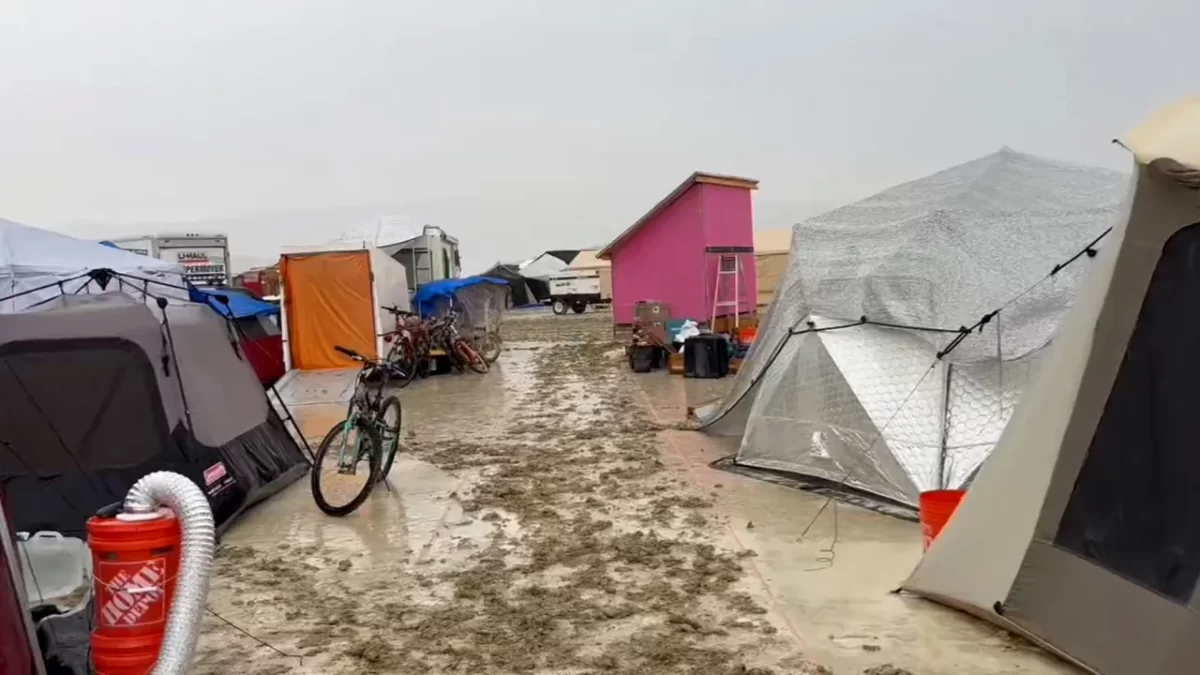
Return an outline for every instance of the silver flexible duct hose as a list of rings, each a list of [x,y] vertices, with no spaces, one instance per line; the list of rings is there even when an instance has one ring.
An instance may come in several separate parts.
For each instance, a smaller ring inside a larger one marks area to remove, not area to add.
[[[214,552],[215,530],[211,509],[205,494],[189,479],[176,473],[162,471],[149,474],[138,481],[125,496],[124,509],[125,513],[151,513],[161,506],[169,507],[180,521],[182,536],[181,557],[159,657],[150,675],[186,675],[191,664],[208,593],[210,574]]]

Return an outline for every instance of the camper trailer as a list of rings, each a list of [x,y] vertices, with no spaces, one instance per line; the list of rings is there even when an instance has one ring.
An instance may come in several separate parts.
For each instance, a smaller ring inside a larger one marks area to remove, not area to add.
[[[441,228],[425,224],[420,235],[407,240],[382,246],[382,250],[405,267],[408,277],[408,287],[414,291],[423,285],[435,281],[461,277],[461,262],[458,240],[446,234]]]
[[[439,227],[430,225],[418,226],[407,219],[383,217],[375,221],[358,226],[336,237],[332,242],[336,244],[351,244],[368,248],[376,248],[403,265],[406,270],[408,290],[414,292],[423,285],[435,281],[460,277],[462,268],[458,240],[448,235]]]

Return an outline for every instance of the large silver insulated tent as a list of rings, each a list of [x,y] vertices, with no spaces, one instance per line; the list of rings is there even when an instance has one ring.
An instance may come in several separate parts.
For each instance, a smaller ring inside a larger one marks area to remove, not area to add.
[[[983,467],[962,504],[903,588],[967,610],[1024,634],[1094,672],[1109,675],[1191,675],[1200,665],[1200,497],[1196,479],[1200,474],[1200,266],[1200,98],[1169,108],[1148,120],[1124,140],[1136,159],[1136,178],[1126,217],[1115,227],[989,462]]]
[[[993,447],[1042,352],[1069,307],[1099,241],[1115,216],[1127,178],[1118,172],[1062,163],[1006,149],[889,190],[796,225],[787,269],[753,347],[724,400],[695,410],[708,433],[741,437],[735,464],[813,478],[904,505],[916,505],[920,491],[961,487],[969,481]]]

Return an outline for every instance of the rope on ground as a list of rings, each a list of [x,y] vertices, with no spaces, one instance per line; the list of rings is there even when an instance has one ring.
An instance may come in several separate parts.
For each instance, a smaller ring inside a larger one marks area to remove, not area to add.
[[[246,630],[238,626],[229,620],[219,614],[209,606],[205,605],[205,610],[210,614],[237,632],[247,637],[283,657],[291,659],[297,659],[299,665],[303,665],[303,656],[299,654],[291,654],[284,652]]]

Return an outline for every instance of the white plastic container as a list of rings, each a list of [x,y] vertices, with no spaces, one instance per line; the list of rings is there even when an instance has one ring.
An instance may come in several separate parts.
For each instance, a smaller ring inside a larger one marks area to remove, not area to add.
[[[31,605],[70,595],[90,580],[91,557],[85,542],[78,538],[66,537],[55,531],[40,531],[30,537],[27,533],[19,533],[18,553],[27,594]]]

